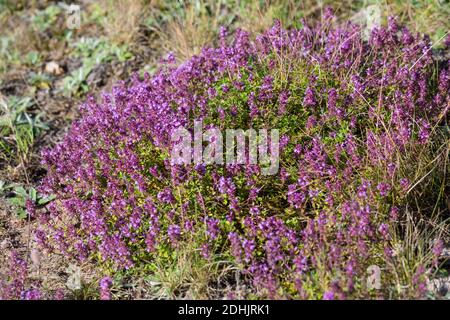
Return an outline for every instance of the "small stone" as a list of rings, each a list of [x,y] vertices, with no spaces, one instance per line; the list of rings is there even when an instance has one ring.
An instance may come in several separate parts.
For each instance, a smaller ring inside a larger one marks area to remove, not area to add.
[[[0,249],[5,250],[9,247],[9,243],[7,239],[4,239],[0,244]]]
[[[63,72],[63,70],[56,62],[52,61],[50,62],[48,62],[45,67],[45,72],[49,74],[55,75],[57,76],[62,74]]]

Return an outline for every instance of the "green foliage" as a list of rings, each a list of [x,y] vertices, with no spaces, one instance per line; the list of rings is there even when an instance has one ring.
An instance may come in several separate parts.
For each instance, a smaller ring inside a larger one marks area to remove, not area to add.
[[[25,63],[30,66],[34,66],[40,63],[41,61],[41,56],[39,52],[34,50],[32,51],[30,51],[25,57]]]
[[[123,62],[132,58],[132,54],[128,49],[126,45],[119,46],[108,42],[103,38],[82,38],[74,44],[73,57],[81,59],[82,64],[79,68],[74,70],[67,76],[63,80],[63,84],[62,91],[64,95],[68,96],[85,94],[88,91],[89,87],[86,81],[89,75],[94,69],[96,67],[103,63],[110,62],[116,58],[119,62]]]
[[[5,36],[0,36],[0,74],[1,74],[8,71],[11,65],[16,65],[20,64],[20,54],[14,47],[13,49],[12,41],[11,37]]]
[[[39,207],[44,206],[53,200],[56,197],[52,196],[46,197],[38,193],[36,189],[32,187],[27,191],[23,186],[16,186],[12,188],[13,196],[8,198],[8,202],[16,208],[17,216],[22,219],[27,218],[26,205],[26,201],[29,200],[36,206]]]
[[[58,17],[58,15],[62,12],[61,8],[57,5],[51,5],[42,10],[38,11],[33,17],[32,19],[32,23],[33,25],[38,31],[43,32],[50,28],[56,21]]]
[[[47,130],[48,127],[41,119],[43,113],[35,114],[30,111],[33,104],[32,98],[26,97],[20,97],[12,96],[5,100],[0,100],[0,156],[5,159],[8,159],[15,149],[21,156],[26,157],[29,153],[32,146],[36,138],[43,130]]]
[[[35,73],[37,72],[31,72],[29,75],[28,83],[35,88],[40,89],[49,89],[51,86],[52,78],[46,74],[45,74],[41,72]]]

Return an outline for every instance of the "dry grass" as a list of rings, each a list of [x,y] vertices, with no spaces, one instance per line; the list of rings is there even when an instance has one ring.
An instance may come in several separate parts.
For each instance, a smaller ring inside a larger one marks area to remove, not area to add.
[[[443,33],[450,31],[450,3],[446,0],[422,0],[411,2],[413,1],[389,0],[384,1],[384,12],[385,16],[392,14],[398,15],[401,21],[408,24],[414,31],[431,35],[436,41],[439,36],[438,32]]]
[[[105,14],[102,24],[105,34],[113,43],[120,44],[131,44],[135,40],[138,33],[141,18],[149,8],[151,8],[153,1],[137,0],[100,0],[94,4],[103,10]]]
[[[423,219],[416,216],[416,212],[411,211],[408,207],[405,210],[406,218],[404,223],[398,225],[392,233],[393,237],[391,242],[393,247],[393,258],[388,262],[388,266],[393,279],[389,281],[395,285],[390,289],[395,289],[390,294],[391,298],[411,299],[418,298],[411,294],[418,291],[413,288],[417,285],[417,276],[423,266],[432,266],[435,258],[431,249],[436,241],[448,238],[448,221],[441,221],[437,218],[431,219]],[[429,269],[422,275],[428,279],[434,279],[436,270]]]
[[[197,3],[187,2],[183,4],[183,9],[182,16],[174,16],[165,24],[155,25],[154,30],[158,35],[162,41],[162,45],[165,52],[173,52],[179,61],[184,60],[194,55],[199,53],[203,46],[212,44],[216,36],[217,30],[220,24],[221,8],[221,1],[206,0],[202,0]],[[162,3],[159,3],[158,7],[162,7]]]
[[[450,13],[450,5],[438,0],[419,0],[413,3],[395,0],[362,0],[358,1],[346,0],[337,2],[332,0],[272,0],[258,1],[224,0],[219,1],[205,0],[188,1],[182,2],[182,11],[173,10],[175,2],[166,2],[158,0],[152,2],[152,6],[157,11],[164,8],[173,14],[167,21],[156,25],[154,29],[161,40],[163,51],[168,52],[174,52],[180,62],[195,54],[199,53],[202,47],[213,44],[216,38],[218,27],[222,25],[229,26],[233,29],[237,27],[247,30],[252,34],[256,34],[270,27],[275,19],[280,19],[284,25],[298,24],[303,17],[309,20],[320,20],[326,6],[332,7],[340,20],[350,19],[368,6],[378,6],[380,10],[382,23],[386,23],[388,16],[397,15],[402,23],[406,23],[413,31],[430,34],[433,40],[450,29],[448,17]]]
[[[392,282],[395,284],[396,292],[389,293],[394,297],[401,298],[416,298],[410,294],[418,291],[412,289],[417,283],[416,275],[420,267],[428,266],[429,268],[424,275],[427,279],[434,279],[436,270],[432,267],[435,258],[433,254],[432,249],[437,240],[442,240],[444,244],[450,242],[450,233],[448,227],[450,211],[446,206],[448,200],[446,192],[450,187],[450,180],[448,176],[450,167],[449,157],[450,151],[450,142],[447,135],[439,131],[444,128],[435,126],[432,131],[434,143],[418,149],[408,148],[402,152],[396,151],[397,165],[401,174],[405,176],[414,177],[404,199],[403,218],[391,231],[392,239],[391,244],[394,250],[394,256],[392,260],[387,262],[393,276]]]
[[[279,17],[282,10],[287,8],[291,9],[295,4],[291,1],[266,1],[264,4],[258,1],[254,1],[242,8],[239,14],[239,19],[238,23],[241,28],[248,31],[253,34],[263,31],[272,25],[275,18]],[[295,10],[289,10],[292,14]]]
[[[11,40],[8,48],[9,52],[17,51],[21,56],[32,50],[42,50],[42,45],[38,35],[31,29],[29,23],[27,22],[16,14],[5,11],[0,16],[0,30],[2,30],[0,36],[3,37],[7,37]],[[3,63],[7,63],[7,61],[3,61]]]
[[[147,292],[145,296],[149,296],[160,299],[200,299],[223,298],[229,290],[229,284],[231,276],[237,269],[230,262],[224,261],[205,261],[199,254],[199,249],[194,246],[190,241],[176,251],[176,256],[168,259],[158,257],[153,263],[151,275],[146,278],[144,287],[148,288]]]

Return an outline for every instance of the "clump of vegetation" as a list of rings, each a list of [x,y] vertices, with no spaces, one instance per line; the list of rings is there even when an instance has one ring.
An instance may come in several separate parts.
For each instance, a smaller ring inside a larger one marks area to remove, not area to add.
[[[67,127],[78,115],[76,107],[88,95],[96,96],[118,80],[126,80],[127,86],[134,81],[129,76],[136,71],[142,76],[146,70],[153,75],[165,53],[174,52],[177,63],[183,63],[209,46],[221,46],[219,26],[226,26],[231,35],[239,28],[248,31],[250,39],[269,28],[277,18],[286,29],[303,29],[302,17],[312,24],[322,20],[326,4],[335,8],[336,22],[354,21],[364,27],[364,40],[368,40],[368,30],[379,24],[386,25],[390,14],[397,15],[399,23],[406,25],[414,36],[417,32],[430,36],[436,73],[432,73],[429,86],[433,86],[440,69],[445,68],[448,58],[445,40],[450,27],[448,18],[450,7],[446,1],[434,0],[401,1],[397,0],[319,0],[268,0],[261,1],[239,0],[142,1],[126,0],[77,1],[80,9],[80,25],[74,26],[68,23],[69,6],[63,2],[48,0],[32,1],[2,0],[0,4],[0,251],[0,288],[14,281],[14,268],[19,269],[11,259],[11,273],[6,262],[12,250],[18,260],[28,261],[36,247],[32,237],[34,229],[40,224],[34,212],[53,199],[44,195],[36,189],[46,170],[39,164],[42,147],[52,147],[66,131]],[[215,259],[206,259],[200,254],[199,241],[186,240],[176,248],[153,254],[146,262],[125,270],[103,266],[101,270],[112,277],[96,274],[96,255],[81,265],[57,255],[42,255],[42,264],[37,275],[33,272],[36,263],[26,265],[31,273],[25,275],[23,284],[14,295],[0,294],[2,298],[17,299],[28,297],[25,291],[39,289],[39,298],[50,298],[54,289],[67,286],[66,297],[79,299],[114,298],[195,298],[250,297],[254,292],[246,263],[238,263],[221,250],[215,250]],[[396,283],[389,292],[382,291],[384,296],[396,298],[414,287],[410,284],[420,266],[441,264],[437,253],[445,246],[440,259],[445,259],[449,239],[448,226],[441,223],[448,215],[443,204],[450,203],[445,175],[448,157],[444,142],[448,137],[448,116],[443,116],[431,137],[434,150],[420,152],[408,150],[410,164],[407,171],[413,181],[399,208],[403,215],[392,230],[394,258],[380,274],[384,284],[386,274],[393,275],[391,280]],[[424,278],[448,277],[448,265],[440,269],[426,268]],[[443,297],[442,290],[433,289],[428,298]],[[220,123],[210,118],[211,125]],[[432,279],[427,285],[434,283],[439,279]],[[372,266],[367,276],[376,268]],[[340,135],[348,133],[345,128]]]
[[[12,96],[7,99],[0,95],[0,153],[1,161],[8,161],[13,155],[17,153],[21,159],[26,159],[29,155],[34,142],[41,132],[49,128],[42,120],[42,113],[37,114],[31,111],[33,104],[32,98],[26,97],[20,97]]]
[[[81,60],[81,66],[73,71],[63,79],[63,84],[61,90],[66,96],[86,94],[90,88],[87,83],[87,79],[89,75],[95,68],[104,63],[109,62],[115,59],[120,62],[123,62],[133,57],[132,54],[128,51],[125,45],[118,46],[109,43],[105,39],[87,38],[82,38],[74,44],[74,51],[71,55]]]
[[[286,30],[278,23],[252,40],[248,32],[237,30],[232,41],[228,42],[226,30],[221,28],[217,48],[204,47],[199,54],[176,67],[174,55],[169,55],[165,66],[153,76],[134,77],[129,85],[120,83],[98,103],[92,97],[81,108],[82,115],[61,143],[42,154],[48,173],[40,191],[57,196],[39,215],[40,227],[35,236],[43,248],[78,261],[94,261],[108,278],[122,273],[153,275],[180,262],[189,254],[191,285],[171,287],[179,294],[201,296],[219,273],[237,271],[238,276],[224,276],[223,286],[247,285],[244,297],[330,299],[384,297],[393,298],[424,297],[427,278],[439,268],[445,191],[448,187],[448,151],[449,67],[447,62],[436,64],[428,39],[416,36],[391,18],[387,28],[374,28],[368,41],[363,39],[360,27],[349,23],[335,26],[331,12],[326,11],[321,23]],[[170,136],[180,125],[191,129],[198,119],[208,128],[227,129],[280,129],[280,167],[277,176],[263,176],[260,165],[242,164],[226,165],[212,164],[174,165],[169,157],[175,145]],[[407,231],[430,219],[437,222],[426,241],[417,242]],[[367,269],[374,265],[382,269],[380,290],[367,285]],[[112,279],[102,281],[102,296],[108,297]],[[169,286],[177,282],[167,276]]]

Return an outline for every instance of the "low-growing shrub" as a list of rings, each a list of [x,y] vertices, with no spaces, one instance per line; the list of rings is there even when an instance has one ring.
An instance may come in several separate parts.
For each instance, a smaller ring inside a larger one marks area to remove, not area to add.
[[[423,259],[408,262],[408,272],[396,268],[398,257],[403,257],[405,217],[411,212],[424,217],[438,214],[443,202],[448,141],[445,124],[449,106],[449,68],[447,63],[436,63],[428,39],[414,35],[391,19],[387,27],[373,30],[369,41],[362,40],[360,27],[352,24],[334,25],[332,13],[328,12],[321,24],[286,31],[279,23],[253,40],[246,31],[238,30],[230,43],[225,29],[221,29],[218,48],[204,48],[200,54],[176,67],[172,55],[155,75],[132,79],[130,84],[119,83],[98,102],[92,97],[82,107],[82,115],[61,143],[43,155],[48,174],[42,185],[42,192],[56,195],[56,200],[39,213],[41,227],[35,235],[43,247],[80,261],[93,260],[107,276],[118,270],[142,270],[151,274],[154,260],[169,262],[186,242],[197,249],[198,258],[208,261],[227,261],[240,270],[242,279],[252,285],[247,297],[340,299],[378,296],[390,297],[423,296],[428,271],[439,254],[432,239],[425,246]],[[173,165],[170,158],[172,148],[171,133],[180,126],[192,129],[195,120],[201,120],[206,128],[280,129],[280,166],[277,175],[262,175],[260,165],[201,164]],[[378,290],[367,285],[367,268],[372,265],[380,267],[382,287]]]

